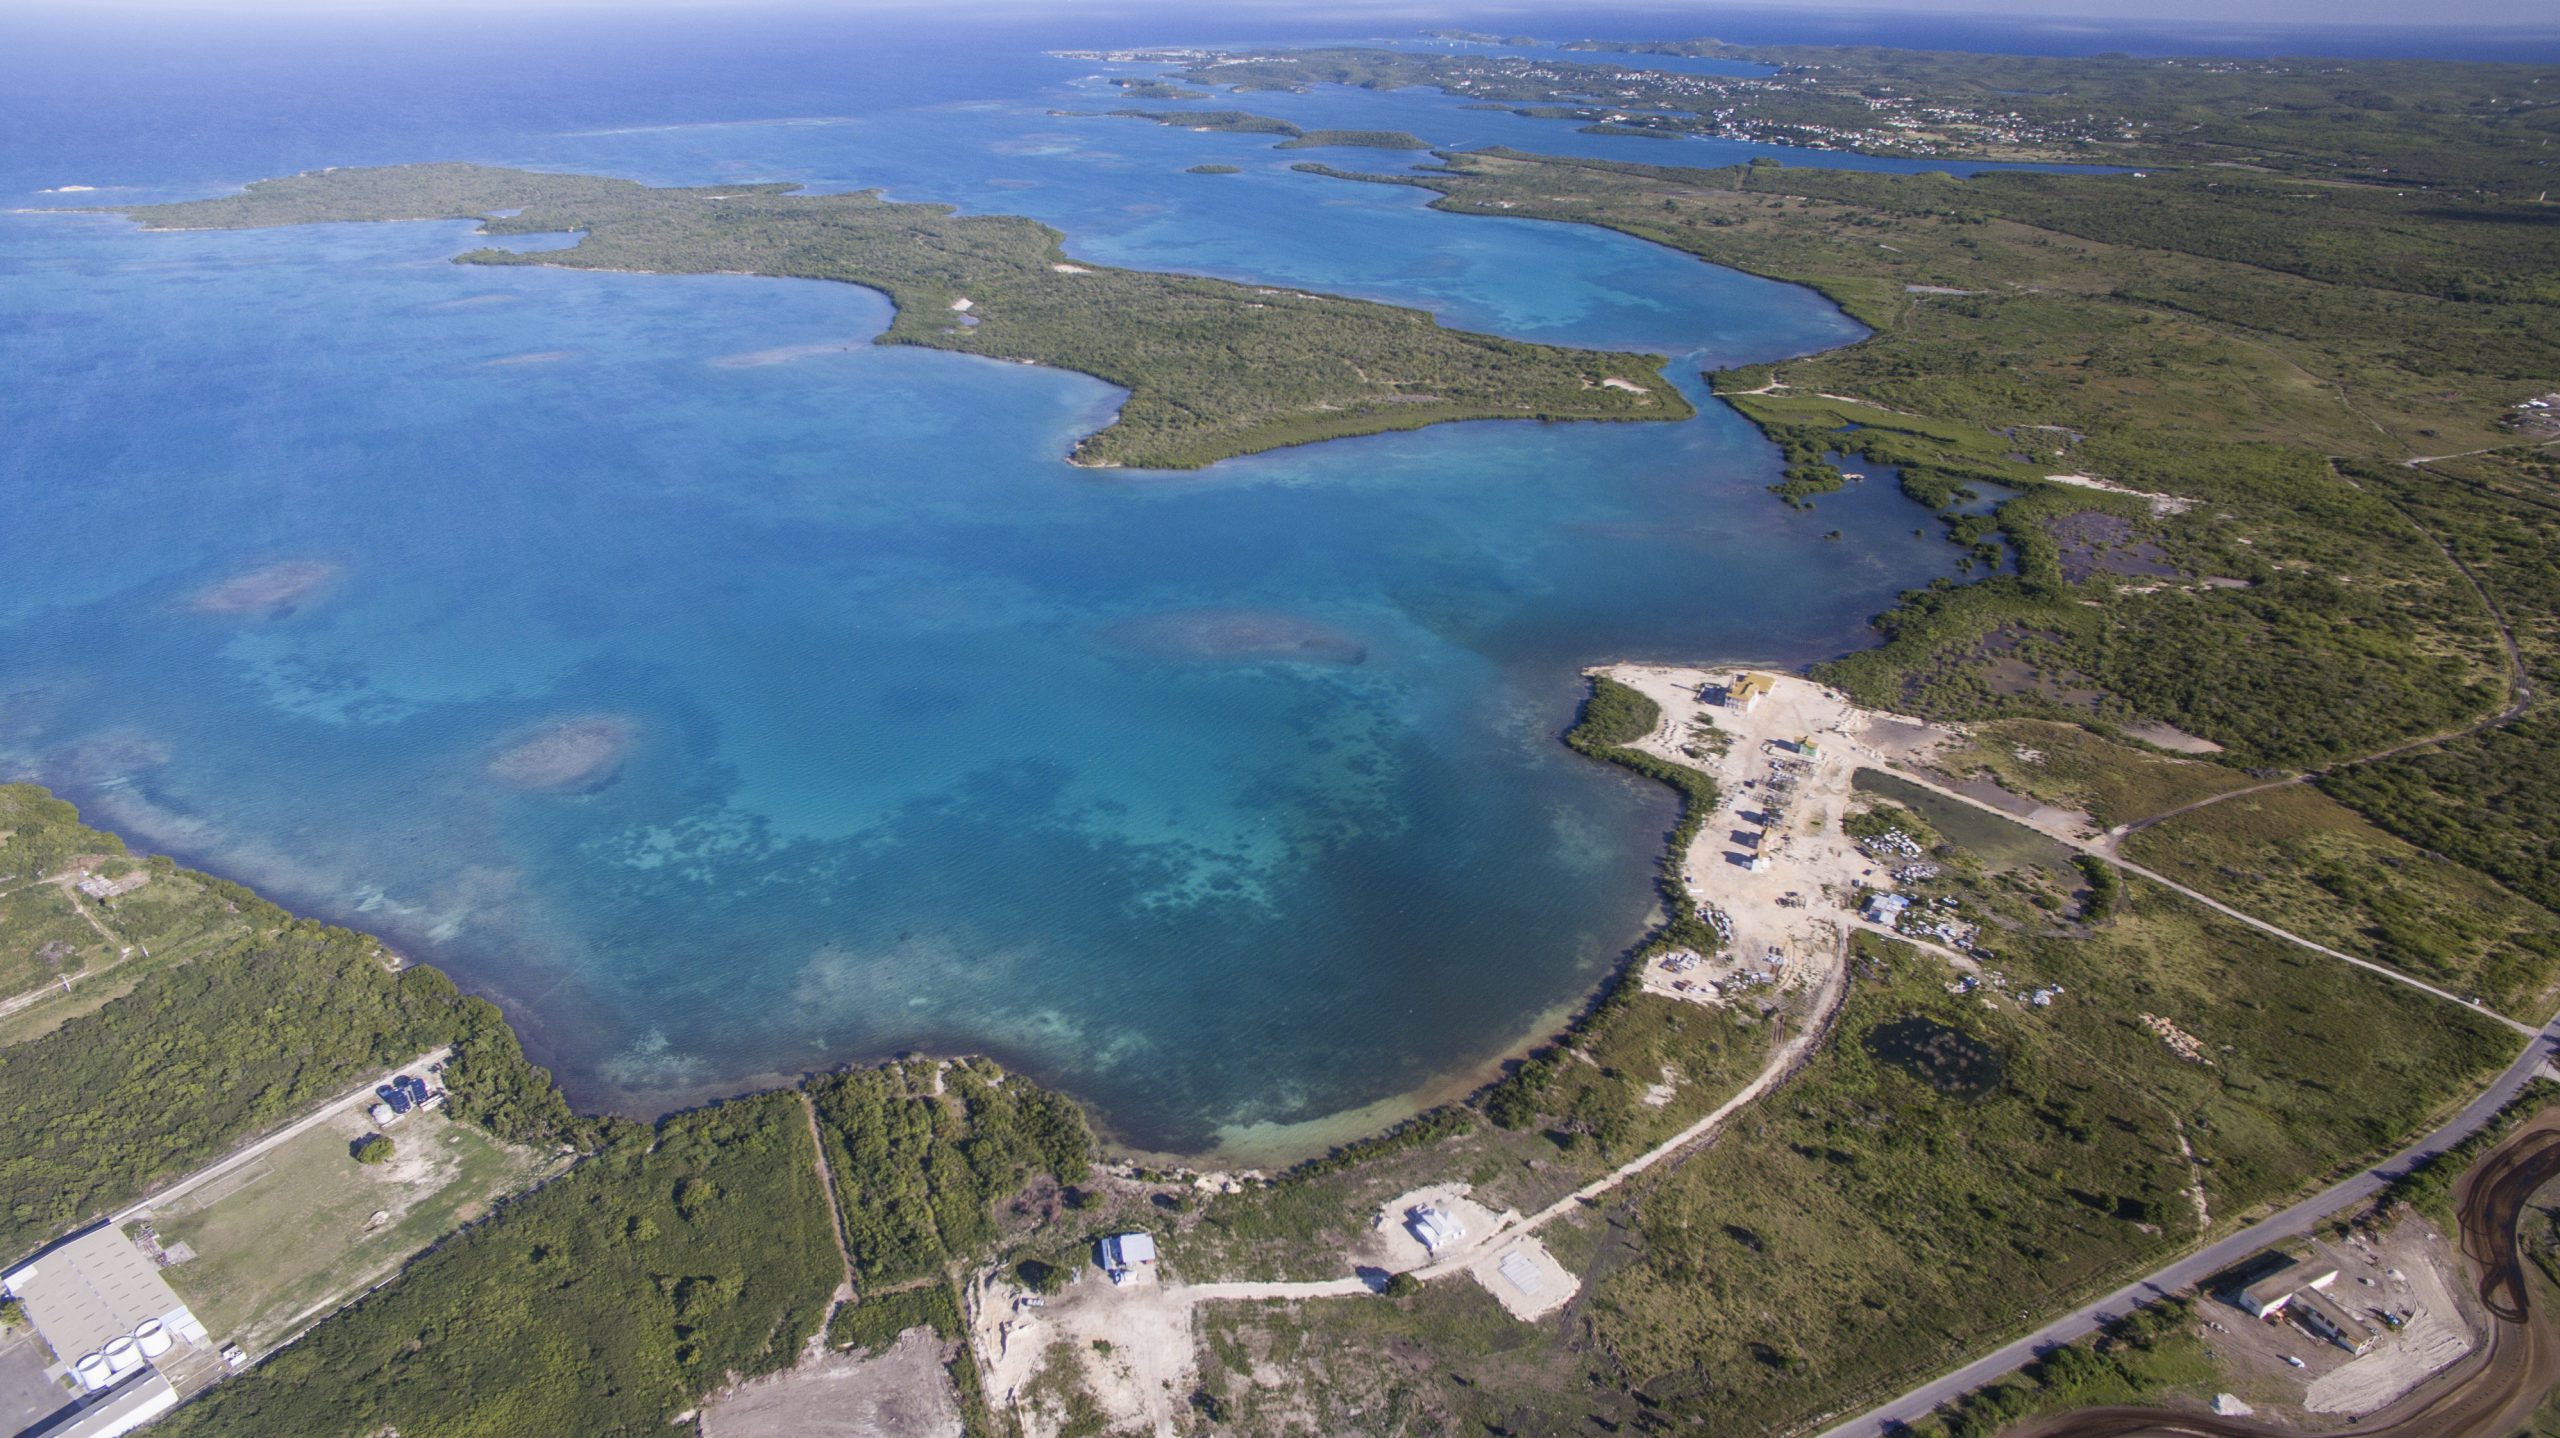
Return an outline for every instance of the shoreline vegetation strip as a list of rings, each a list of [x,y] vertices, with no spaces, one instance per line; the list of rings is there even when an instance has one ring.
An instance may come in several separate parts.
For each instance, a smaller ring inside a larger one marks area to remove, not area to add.
[[[660,189],[621,179],[454,164],[324,170],[257,182],[235,195],[163,205],[105,208],[159,231],[433,219],[477,220],[485,237],[577,233],[569,248],[522,251],[487,246],[455,256],[457,262],[676,274],[737,273],[854,283],[889,296],[896,313],[877,343],[922,346],[1085,373],[1129,392],[1112,422],[1075,443],[1071,463],[1184,470],[1271,449],[1462,420],[1681,420],[1696,410],[1662,374],[1663,357],[1551,346],[1444,328],[1425,311],[1266,286],[1070,262],[1057,231],[1022,217],[962,215],[945,205],[891,202],[872,191],[812,196],[784,183]]]
[[[1885,643],[1820,671],[1862,702],[1937,718],[2068,727],[2123,774],[2160,759],[2145,724],[2212,746],[2217,771],[2303,772],[2372,827],[2241,798],[2192,812],[2230,871],[2295,875],[2368,913],[2378,960],[2539,1016],[2560,965],[2545,922],[2560,897],[2560,737],[2532,705],[2488,730],[2363,765],[2359,760],[2495,712],[2506,692],[2502,631],[2537,690],[2552,682],[2559,470],[2512,416],[2526,385],[2558,373],[2550,227],[2504,192],[2529,164],[2507,134],[2537,111],[2428,108],[2382,124],[2347,91],[2378,83],[2417,100],[2519,67],[2367,64],[2169,74],[2160,64],[1796,50],[1777,60],[1953,90],[2031,69],[2045,90],[2166,84],[2119,155],[2163,167],[2148,176],[1891,176],[1757,164],[1717,171],[1477,152],[1418,175],[1341,177],[1429,187],[1449,210],[1596,223],[1824,293],[1878,332],[1860,345],[1713,378],[1789,457],[1781,498],[1810,506],[1852,480],[1826,454],[1889,467],[1991,574],[1914,592],[1878,622]],[[2130,1268],[2201,1220],[2188,1188],[2235,1214],[2393,1140],[2497,1057],[2488,1026],[2342,966],[2322,966],[2139,880],[2099,894],[2084,869],[1990,866],[1942,845],[1944,894],[2004,924],[2002,962],[2072,995],[2036,1019],[1975,1003],[1931,955],[1862,934],[1838,1037],[1772,1106],[1611,1209],[1608,1238],[1560,1223],[1549,1237],[1594,1277],[1572,1343],[1522,1340],[1464,1284],[1214,1317],[1192,1406],[1220,1421],[1401,1404],[1515,1426],[1680,1417],[1732,1434],[1787,1428],[1862,1382],[1961,1351],[1985,1304]],[[473,1431],[540,1432],[598,1371],[634,1423],[665,1419],[725,1373],[777,1367],[822,1318],[836,1261],[803,1120],[758,1096],[648,1125],[575,1117],[503,1024],[429,969],[392,978],[364,941],[160,860],[134,861],[37,790],[16,789],[0,867],[103,851],[190,898],[163,922],[197,938],[92,1010],[0,1033],[0,1092],[21,1105],[79,1100],[116,1161],[75,1172],[28,1122],[0,1170],[22,1242],[261,1129],[364,1065],[457,1039],[457,1112],[517,1139],[568,1144],[595,1157],[447,1243],[280,1358],[302,1381],[231,1383],[171,1420],[178,1433],[270,1432],[292,1404],[312,1431],[460,1419],[438,1388],[488,1394]],[[970,229],[939,208],[745,189],[662,192],[583,178],[425,166],[441,199],[420,209],[416,172],[346,171],[363,202],[311,175],[136,217],[237,225],[446,214],[499,234],[584,230],[578,250],[464,259],[700,271],[739,256],[651,246],[660,206],[746,203],[751,247],[801,272],[883,288],[900,307],[886,339],[967,350],[993,323],[947,329],[948,280],[882,277],[913,226],[993,247],[1000,276],[1059,261],[1052,231]],[[1177,1235],[1168,1262],[1208,1265],[1219,1251],[1128,1184],[1069,1180],[1088,1144],[1036,1102],[986,1136],[944,1071],[892,1066],[840,1078],[838,1204],[881,1277],[959,1261],[988,1233],[1073,1264],[1084,1231],[1129,1222]],[[1641,1035],[1642,1061],[1526,1062],[1473,1106],[1450,1106],[1205,1208],[1282,1246],[1330,1240],[1362,1194],[1463,1157],[1492,1185],[1567,1182],[1662,1052],[1702,1042],[1619,978],[1556,1044],[1588,1056]],[[167,1119],[118,1065],[144,1043],[220,1071],[258,991],[328,1007],[273,1081],[191,1097],[176,1149],[140,1142]],[[2406,917],[2428,881],[2386,843],[2433,844],[2507,887],[2499,924],[2436,942]],[[1182,464],[1306,438],[1283,409],[1221,434],[1148,428],[1143,413],[1086,442],[1080,461]],[[620,1325],[581,1367],[460,1318],[532,1293]],[[1927,1064],[1852,1040],[1913,1024],[2004,1060],[1996,1087],[1956,1093]],[[1596,684],[1568,744],[1619,763],[1642,711]],[[798,246],[792,205],[839,204],[881,248],[860,258]],[[2075,780],[2025,742],[1978,761],[2039,799],[2068,803]],[[1254,1355],[1282,1343],[1326,1387],[1260,1394]],[[1466,1381],[1440,1386],[1375,1361],[1404,1342]],[[2214,1041],[2198,1062],[2129,1018],[2138,1008]],[[1085,318],[1026,287],[1027,336]],[[2238,115],[2227,92],[2273,83],[2307,98]],[[1512,358],[1557,383],[1576,365],[1549,352]],[[1834,1322],[1772,1326],[1769,1307]]]

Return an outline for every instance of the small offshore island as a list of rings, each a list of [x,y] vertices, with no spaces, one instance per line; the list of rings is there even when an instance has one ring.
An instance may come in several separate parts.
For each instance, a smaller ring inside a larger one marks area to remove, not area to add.
[[[320,171],[256,183],[234,197],[115,209],[156,230],[259,228],[318,223],[470,218],[492,237],[579,233],[574,247],[528,252],[483,247],[455,258],[466,264],[555,266],[668,274],[750,274],[856,283],[889,295],[897,314],[881,340],[1081,371],[1129,390],[1116,421],[1074,447],[1077,465],[1188,469],[1273,448],[1469,419],[1677,420],[1695,411],[1660,374],[1661,358],[1539,345],[1444,329],[1423,312],[1278,288],[1069,263],[1054,229],[1014,216],[961,216],[947,206],[888,202],[871,192],[816,196],[779,183],[661,189],[623,180],[450,163]]]

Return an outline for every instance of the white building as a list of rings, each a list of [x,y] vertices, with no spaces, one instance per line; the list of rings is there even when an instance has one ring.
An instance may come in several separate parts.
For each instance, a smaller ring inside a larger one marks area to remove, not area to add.
[[[1158,1256],[1153,1236],[1142,1232],[1131,1232],[1103,1238],[1097,1245],[1097,1263],[1116,1286],[1126,1286],[1137,1281],[1146,1267],[1156,1263]]]
[[[52,1246],[0,1278],[0,1292],[21,1302],[32,1325],[80,1384],[82,1404],[57,1422],[37,1431],[41,1438],[110,1438],[131,1431],[177,1404],[177,1395],[160,1366],[179,1343],[206,1345],[208,1331],[164,1280],[155,1265],[113,1225],[102,1224]]]
[[[1420,1206],[1411,1211],[1407,1227],[1431,1254],[1437,1255],[1446,1248],[1464,1239],[1467,1231],[1454,1216],[1435,1206]]]
[[[119,1438],[175,1407],[180,1399],[172,1384],[155,1369],[144,1369],[141,1374],[104,1395],[97,1396],[44,1427],[30,1430],[21,1438]]]

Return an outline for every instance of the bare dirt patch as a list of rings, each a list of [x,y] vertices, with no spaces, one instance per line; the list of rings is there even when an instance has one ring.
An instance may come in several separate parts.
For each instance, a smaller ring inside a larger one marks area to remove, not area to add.
[[[2160,748],[2184,754],[2199,755],[2223,752],[2224,746],[2205,738],[2187,732],[2161,721],[2146,720],[2120,725],[2124,733]]]
[[[1172,1435],[1187,1414],[1196,1376],[1193,1290],[1165,1286],[1151,1270],[1127,1287],[1117,1287],[1087,1267],[1065,1292],[1032,1306],[1026,1293],[998,1276],[989,1276],[971,1297],[973,1342],[986,1363],[989,1397],[1021,1420],[1028,1438],[1051,1438],[1069,1423],[1069,1415],[1042,1399],[1043,1376],[1059,1365],[1074,1370],[1072,1386],[1081,1387],[1107,1418],[1111,1431]]]
[[[2424,1220],[2405,1219],[2375,1242],[2352,1242],[2340,1249],[2343,1273],[2334,1291],[2354,1310],[2372,1315],[2385,1311],[2404,1318],[2401,1329],[2386,1334],[2373,1350],[2311,1382],[2303,1404],[2311,1412],[2362,1415],[2384,1407],[2467,1353],[2478,1343],[2482,1317],[2467,1307],[2468,1289],[2449,1270],[2453,1248]]]
[[[944,1365],[946,1345],[921,1326],[903,1333],[892,1347],[875,1357],[858,1352],[818,1352],[788,1371],[751,1381],[706,1402],[698,1418],[701,1438],[959,1438],[964,1424]]]
[[[1430,1186],[1402,1194],[1386,1203],[1374,1223],[1373,1234],[1360,1258],[1390,1272],[1403,1272],[1431,1262],[1434,1257],[1413,1230],[1409,1219],[1416,1208],[1437,1208],[1464,1230],[1464,1237],[1447,1251],[1453,1253],[1484,1244],[1501,1228],[1520,1221],[1517,1212],[1495,1213],[1469,1197],[1472,1186],[1461,1181]]]
[[[2385,1330],[2372,1351],[2357,1357],[2283,1319],[2259,1321],[2219,1296],[2200,1306],[2206,1351],[2222,1365],[2225,1385],[2266,1419],[2282,1424],[2333,1428],[2339,1415],[2369,1415],[2408,1392],[2474,1346],[2487,1324],[2468,1285],[2454,1276],[2459,1260],[2451,1244],[2428,1222],[2411,1214],[2378,1237],[2357,1234],[2345,1242],[2318,1245],[2324,1262],[2336,1265],[2340,1276],[2326,1292],[2335,1302],[2381,1326],[2385,1312],[2403,1319],[2400,1330]]]
[[[2192,508],[2195,501],[2188,498],[2142,491],[2094,476],[2073,473],[2046,475],[2047,482],[2135,497],[2147,501],[2153,513],[2160,516],[2180,514]]]
[[[1488,1252],[1468,1268],[1470,1273],[1516,1320],[1534,1322],[1562,1308],[1579,1290],[1580,1280],[1556,1260],[1537,1237],[1525,1234]]]

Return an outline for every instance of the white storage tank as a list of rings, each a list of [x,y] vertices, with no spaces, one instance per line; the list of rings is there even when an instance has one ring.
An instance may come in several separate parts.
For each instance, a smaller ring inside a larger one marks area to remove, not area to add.
[[[139,1371],[146,1363],[134,1339],[127,1336],[117,1338],[108,1344],[104,1351],[110,1374],[119,1380]]]
[[[137,1345],[145,1358],[156,1358],[170,1351],[175,1341],[162,1321],[158,1319],[148,1319],[136,1328],[133,1335]]]
[[[102,1391],[114,1383],[107,1358],[103,1354],[93,1352],[80,1358],[74,1366],[74,1370],[84,1390],[91,1393]]]

